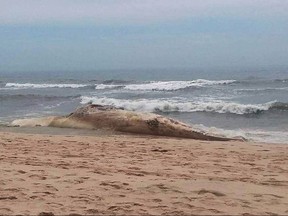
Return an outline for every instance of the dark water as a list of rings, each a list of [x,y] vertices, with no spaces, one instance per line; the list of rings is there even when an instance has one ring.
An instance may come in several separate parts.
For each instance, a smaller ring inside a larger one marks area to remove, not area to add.
[[[197,126],[213,132],[229,135],[242,135],[257,141],[288,143],[288,69],[284,68],[278,69],[227,69],[199,70],[195,69],[143,70],[128,70],[65,72],[44,72],[0,73],[0,120],[2,124],[6,124],[17,118],[65,114],[71,112],[79,106],[88,102],[106,105],[112,105],[130,110],[153,112],[163,114]]]

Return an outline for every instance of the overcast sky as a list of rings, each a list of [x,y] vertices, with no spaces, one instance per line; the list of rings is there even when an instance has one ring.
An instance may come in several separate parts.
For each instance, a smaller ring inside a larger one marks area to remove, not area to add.
[[[77,70],[152,68],[186,67],[207,67],[211,68],[221,66],[245,67],[270,66],[288,66],[288,0],[282,0],[0,0],[0,71]]]

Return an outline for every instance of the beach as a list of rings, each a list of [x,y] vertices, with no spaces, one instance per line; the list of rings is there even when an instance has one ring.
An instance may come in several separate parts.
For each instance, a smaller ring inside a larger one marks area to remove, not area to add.
[[[143,1],[119,0],[78,1],[34,0],[0,0],[0,216],[29,215],[37,216],[124,215],[244,215],[288,215],[288,17],[288,0],[251,1],[147,0]]]
[[[92,215],[137,215],[141,214],[158,215],[192,215],[270,215],[275,214],[288,215],[288,144],[276,144],[232,141],[204,141],[188,139],[124,134],[106,133],[99,131],[92,131],[80,134],[74,133],[56,133],[44,128],[22,132],[16,129],[0,129],[0,185],[0,214],[11,215],[23,214],[34,215],[42,214],[67,215],[71,214]]]

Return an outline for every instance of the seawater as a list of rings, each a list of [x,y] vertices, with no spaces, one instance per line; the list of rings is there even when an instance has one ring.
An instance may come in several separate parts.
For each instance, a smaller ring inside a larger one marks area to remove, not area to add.
[[[240,135],[256,141],[280,143],[288,143],[288,69],[284,68],[279,69],[267,69],[215,69],[205,70],[197,69],[169,69],[125,70],[84,71],[72,72],[14,72],[10,73],[0,72],[0,123],[7,126],[13,119],[67,114],[83,104],[90,102],[105,105],[112,105],[129,110],[159,113],[166,116],[177,119],[206,130],[231,136]]]

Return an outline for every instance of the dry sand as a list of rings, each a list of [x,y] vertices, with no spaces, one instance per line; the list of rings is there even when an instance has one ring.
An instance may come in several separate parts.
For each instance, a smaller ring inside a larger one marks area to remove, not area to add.
[[[236,215],[247,214],[262,215],[277,214],[288,215],[288,145],[233,142],[216,142],[148,136],[114,135],[92,136],[85,136],[11,133],[1,131],[0,138],[0,213],[9,215],[22,214],[36,215],[50,212],[56,215],[81,214],[90,215],[113,214],[123,215],[148,214],[158,215],[163,214],[175,215],[192,214],[212,215],[223,214]]]

